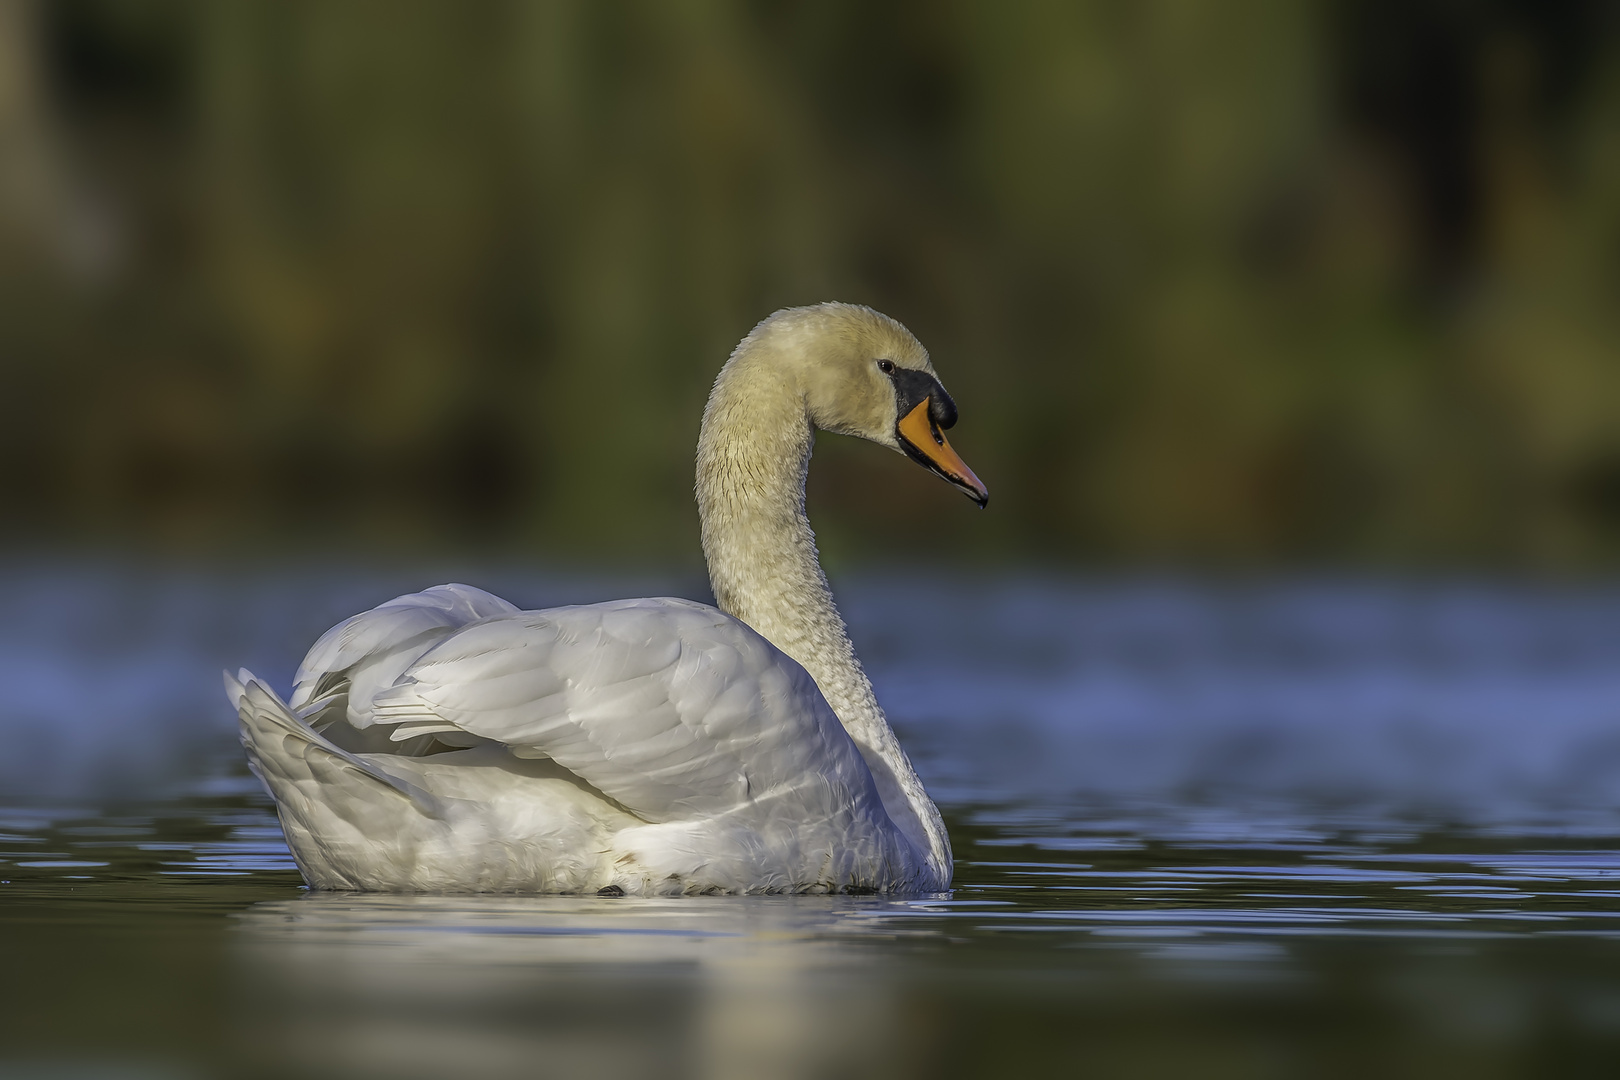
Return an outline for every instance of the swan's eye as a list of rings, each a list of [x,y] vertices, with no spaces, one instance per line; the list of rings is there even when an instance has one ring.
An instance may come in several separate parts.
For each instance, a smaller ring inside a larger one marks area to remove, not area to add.
[[[877,360],[877,365],[884,374],[893,374],[895,370],[895,365],[891,360],[883,359]]]

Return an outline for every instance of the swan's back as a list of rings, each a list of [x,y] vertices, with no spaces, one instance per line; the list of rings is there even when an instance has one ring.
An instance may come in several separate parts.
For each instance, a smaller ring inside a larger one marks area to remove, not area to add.
[[[329,856],[324,818],[343,816],[345,799],[375,805],[378,783],[401,790],[394,832],[423,833],[425,857],[402,853],[396,843],[356,877],[364,852],[345,845],[340,888],[478,887],[564,889],[616,887],[624,892],[789,891],[854,888],[933,888],[922,852],[890,821],[865,760],[804,669],[745,624],[708,606],[666,597],[524,612],[467,586],[442,586],[392,601],[329,630],[305,658],[287,717],[267,716],[263,693],[239,698],[245,745],[281,808],[288,836],[307,875]],[[534,848],[559,829],[573,846],[595,844],[599,857],[563,876],[530,865]],[[286,760],[289,740],[297,757],[348,755],[353,791],[310,784]],[[430,867],[459,850],[463,862],[508,863],[527,844],[514,877],[495,866],[445,866],[442,883]],[[309,737],[288,739],[301,726]]]

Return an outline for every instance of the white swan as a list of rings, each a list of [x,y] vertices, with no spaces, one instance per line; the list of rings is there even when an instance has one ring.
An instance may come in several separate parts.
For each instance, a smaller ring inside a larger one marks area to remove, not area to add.
[[[826,584],[804,508],[804,483],[816,428],[857,435],[907,454],[985,505],[988,492],[939,433],[955,421],[955,406],[935,376],[925,350],[901,324],[865,307],[826,304],[774,313],[744,339],[721,370],[705,410],[696,460],[703,544],[719,609],[680,599],[639,599],[528,612],[466,585],[444,585],[388,602],[328,630],[305,657],[287,704],[245,670],[226,679],[250,765],[275,800],[289,847],[307,882],[314,888],[361,890],[591,892],[638,894],[941,890],[949,885],[953,863],[945,827],[876,701]]]

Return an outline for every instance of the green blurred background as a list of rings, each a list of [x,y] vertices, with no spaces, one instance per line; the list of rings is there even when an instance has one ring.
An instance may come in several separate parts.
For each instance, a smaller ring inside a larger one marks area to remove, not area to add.
[[[699,560],[689,461],[708,384],[735,341],[773,308],[837,298],[878,306],[918,332],[962,410],[953,441],[995,495],[986,515],[897,456],[824,435],[811,476],[811,511],[832,563],[945,557],[988,564],[1614,568],[1620,552],[1620,8],[1598,0],[1120,0],[1073,2],[762,2],[346,3],[0,0],[0,481],[5,543],[197,553],[280,551],[450,552],[693,567]]]

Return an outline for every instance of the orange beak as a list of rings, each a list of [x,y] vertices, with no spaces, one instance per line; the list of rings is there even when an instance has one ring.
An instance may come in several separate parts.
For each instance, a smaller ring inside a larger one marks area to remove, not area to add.
[[[926,398],[897,423],[897,432],[903,448],[915,460],[939,475],[969,496],[982,510],[988,503],[988,490],[952,448],[930,416],[930,400]]]

